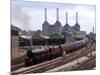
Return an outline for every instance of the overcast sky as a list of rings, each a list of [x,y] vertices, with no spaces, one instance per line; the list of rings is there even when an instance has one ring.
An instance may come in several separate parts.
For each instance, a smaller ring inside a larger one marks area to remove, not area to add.
[[[74,26],[76,22],[76,12],[78,12],[78,22],[80,25],[82,31],[86,31],[88,33],[92,31],[93,31],[93,27],[95,27],[95,6],[93,5],[84,5],[68,4],[52,3],[48,3],[34,2],[30,1],[16,0],[11,0],[11,24],[15,25],[16,26],[22,28],[20,29],[29,30],[34,30],[34,31],[38,30],[42,30],[42,25],[44,21],[44,8],[47,8],[47,18],[48,22],[52,25],[56,22],[56,8],[59,8],[59,21],[61,22],[62,26],[64,26],[66,22],[66,12],[68,12],[68,22],[70,26]]]

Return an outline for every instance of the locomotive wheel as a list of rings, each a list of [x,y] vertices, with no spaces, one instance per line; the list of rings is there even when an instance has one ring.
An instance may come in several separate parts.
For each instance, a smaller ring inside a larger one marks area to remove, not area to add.
[[[25,65],[26,67],[32,65],[32,61],[29,59],[25,59]]]

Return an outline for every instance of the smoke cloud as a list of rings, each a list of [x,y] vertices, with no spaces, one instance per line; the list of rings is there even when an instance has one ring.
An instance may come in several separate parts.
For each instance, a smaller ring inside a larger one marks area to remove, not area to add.
[[[30,26],[29,21],[30,17],[27,12],[26,12],[19,6],[12,6],[11,9],[11,24],[15,25],[15,26],[19,27],[23,30],[29,30],[29,24]]]

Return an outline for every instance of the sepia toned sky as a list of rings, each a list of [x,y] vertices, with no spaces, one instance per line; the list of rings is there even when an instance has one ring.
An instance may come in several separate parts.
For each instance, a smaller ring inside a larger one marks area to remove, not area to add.
[[[56,22],[57,18],[56,20],[56,8],[59,8],[59,21],[61,22],[62,26],[64,26],[66,22],[66,12],[68,12],[68,22],[70,26],[74,26],[76,22],[76,12],[78,12],[78,22],[80,25],[82,31],[86,31],[88,33],[92,31],[93,31],[93,27],[95,27],[95,11],[96,9],[94,5],[84,5],[70,4],[66,4],[54,3],[34,2],[30,1],[18,0],[11,0],[11,24],[15,25],[15,26],[19,27],[24,30],[34,30],[34,31],[38,30],[42,30],[42,25],[44,21],[44,8],[47,8],[47,21],[52,25]]]

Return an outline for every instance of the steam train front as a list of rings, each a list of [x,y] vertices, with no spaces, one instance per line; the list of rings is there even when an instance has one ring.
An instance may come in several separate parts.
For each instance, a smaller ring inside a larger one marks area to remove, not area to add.
[[[29,66],[35,64],[36,64],[43,61],[42,59],[42,55],[46,55],[48,52],[48,48],[46,46],[45,49],[42,45],[41,47],[34,49],[27,50],[25,60],[25,66]]]
[[[34,55],[32,51],[33,50],[27,50],[25,58],[25,63],[24,61],[25,65],[25,66],[29,66],[33,64],[34,60],[33,59]]]

